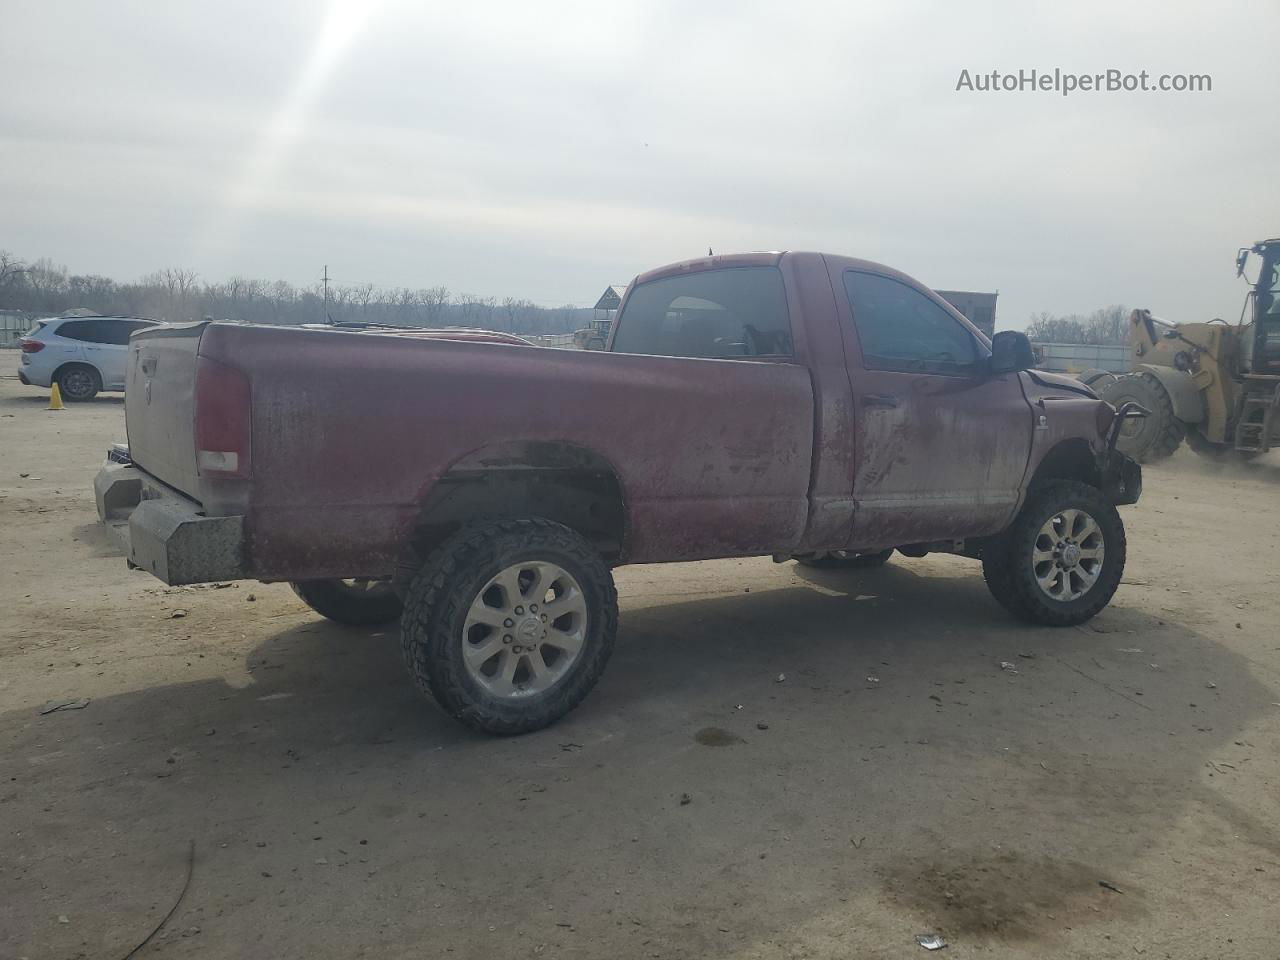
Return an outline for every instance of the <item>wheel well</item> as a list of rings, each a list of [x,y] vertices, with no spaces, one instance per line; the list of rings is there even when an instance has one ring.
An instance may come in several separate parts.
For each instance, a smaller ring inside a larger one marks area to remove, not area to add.
[[[101,384],[102,378],[100,371],[91,363],[84,361],[66,361],[58,366],[51,375],[51,382],[56,382],[62,373],[70,368],[79,367],[85,368],[93,372]]]
[[[1086,440],[1079,438],[1072,438],[1061,442],[1049,451],[1039,464],[1032,478],[1032,485],[1050,480],[1072,480],[1085,483],[1096,488],[1101,488],[1101,477],[1096,457]]]
[[[465,523],[482,519],[541,517],[564,524],[585,537],[609,563],[621,558],[625,536],[625,507],[622,487],[611,464],[594,452],[568,444],[548,442],[523,442],[493,446],[465,456],[434,484],[424,501],[414,530],[412,553],[420,559]]]

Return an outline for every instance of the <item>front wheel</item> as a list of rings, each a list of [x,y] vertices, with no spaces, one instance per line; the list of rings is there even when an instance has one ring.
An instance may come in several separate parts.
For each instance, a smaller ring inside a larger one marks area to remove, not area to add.
[[[332,621],[348,626],[372,626],[393,622],[401,615],[402,606],[389,581],[362,579],[327,579],[295,582],[290,584],[295,594],[314,610]]]
[[[1119,585],[1126,559],[1126,539],[1123,523],[1115,507],[1096,488],[1076,481],[1052,481],[1034,489],[1011,527],[983,549],[983,572],[990,591],[999,603],[1020,619],[1047,626],[1072,626],[1090,619],[1108,604]]]
[[[465,527],[440,546],[410,583],[402,623],[402,645],[406,662],[417,684],[451,716],[480,731],[500,735],[527,733],[550,725],[578,705],[596,684],[611,654],[617,627],[617,598],[611,575],[599,552],[571,528],[540,518],[481,523]]]

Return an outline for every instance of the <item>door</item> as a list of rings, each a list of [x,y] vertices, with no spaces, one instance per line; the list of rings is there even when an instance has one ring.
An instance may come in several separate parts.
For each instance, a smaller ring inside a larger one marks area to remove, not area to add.
[[[858,449],[853,486],[855,509],[851,548],[874,548],[977,536],[996,532],[1008,524],[1018,503],[1020,484],[1029,459],[1034,422],[1017,373],[989,374],[989,349],[970,327],[927,292],[903,277],[842,268],[832,279],[838,300],[843,293],[843,316]]]
[[[106,389],[124,389],[127,373],[129,335],[135,330],[150,325],[142,321],[112,319],[99,321],[101,326],[99,337],[101,342],[96,345],[100,359],[100,369]]]
[[[122,389],[124,376],[124,353],[127,348],[113,345],[110,341],[113,334],[112,327],[117,322],[93,317],[63,325],[59,332],[63,336],[79,341],[81,357],[98,371],[101,378],[102,389]]]

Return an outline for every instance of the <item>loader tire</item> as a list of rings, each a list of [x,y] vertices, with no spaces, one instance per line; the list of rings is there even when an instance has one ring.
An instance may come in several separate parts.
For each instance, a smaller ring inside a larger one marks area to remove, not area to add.
[[[1164,387],[1155,376],[1146,371],[1120,377],[1104,386],[1100,391],[1101,397],[1117,408],[1127,401],[1135,401],[1150,412],[1149,417],[1128,419],[1121,429],[1117,444],[1120,451],[1143,463],[1148,463],[1171,456],[1182,443],[1186,431],[1184,425],[1174,414],[1172,401]]]
[[[1195,428],[1187,429],[1186,442],[1190,449],[1203,459],[1217,463],[1248,462],[1262,455],[1261,451],[1245,450],[1238,450],[1230,443],[1218,443],[1208,440]]]
[[[1091,387],[1096,392],[1101,390],[1110,383],[1118,379],[1115,373],[1095,368],[1091,368],[1079,374],[1077,379],[1086,385]]]
[[[554,723],[578,705],[597,683],[612,653],[617,627],[617,597],[612,577],[598,550],[572,529],[549,520],[532,518],[481,522],[465,526],[433,551],[409,586],[402,622],[402,652],[416,684],[454,718],[479,731],[499,736],[533,732]]]

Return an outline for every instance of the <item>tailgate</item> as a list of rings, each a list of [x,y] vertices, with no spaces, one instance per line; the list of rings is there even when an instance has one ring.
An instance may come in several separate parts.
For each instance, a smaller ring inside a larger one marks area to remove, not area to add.
[[[135,464],[164,483],[196,499],[198,490],[194,432],[194,395],[198,348],[206,323],[199,322],[138,331],[130,339],[125,400],[127,433],[131,458]]]

